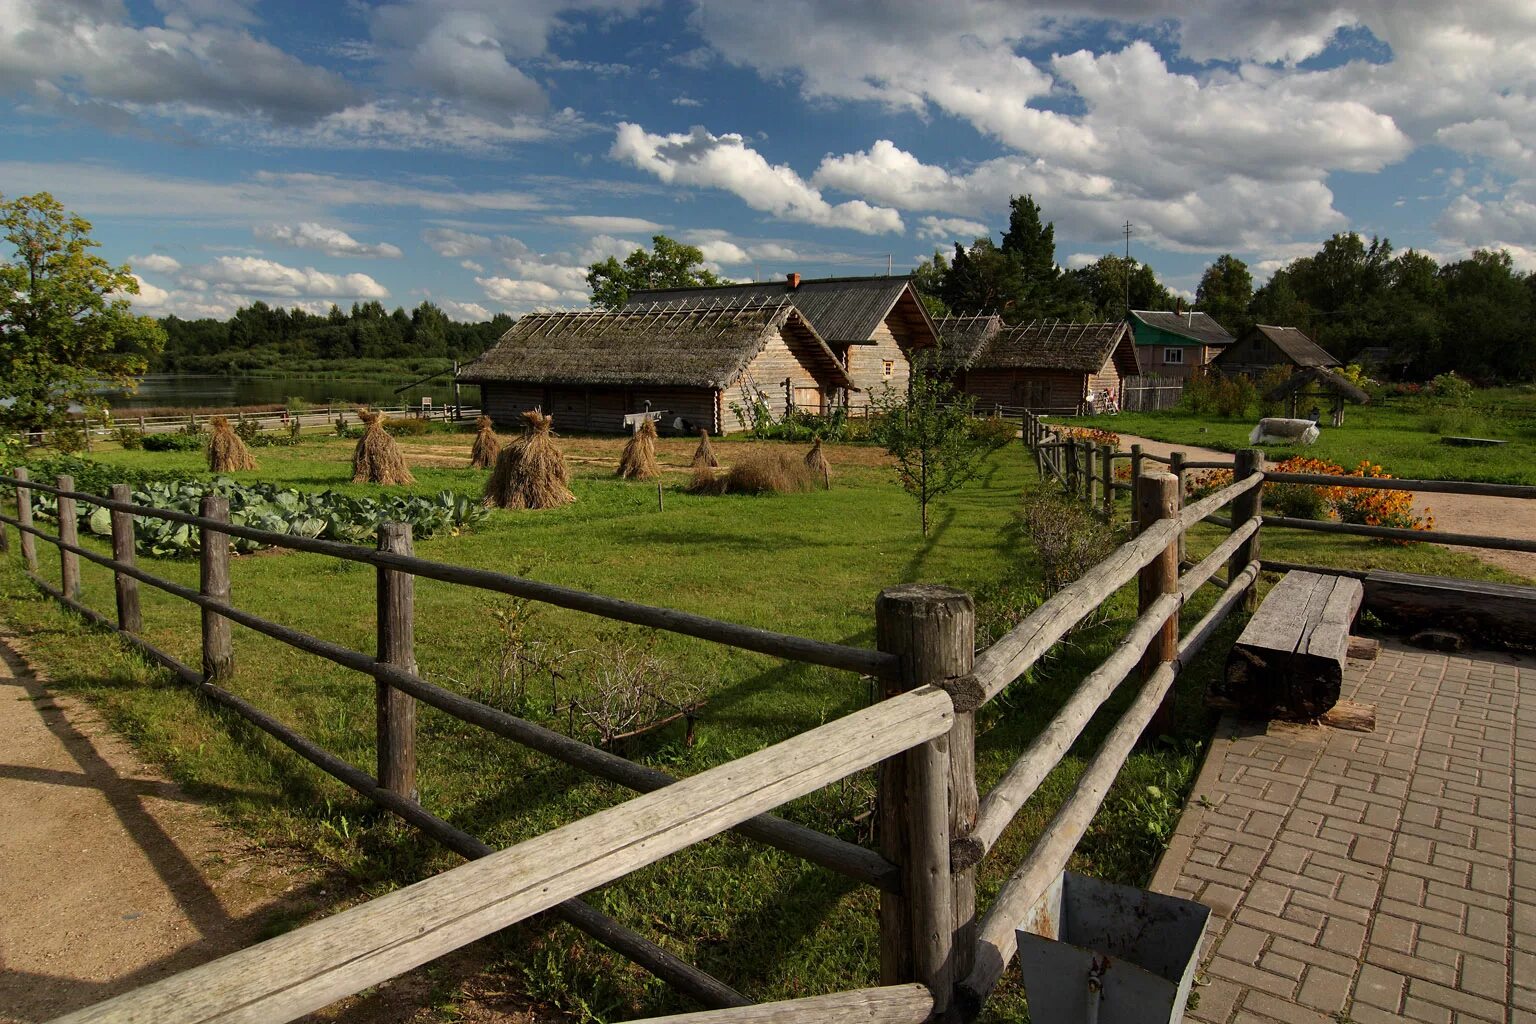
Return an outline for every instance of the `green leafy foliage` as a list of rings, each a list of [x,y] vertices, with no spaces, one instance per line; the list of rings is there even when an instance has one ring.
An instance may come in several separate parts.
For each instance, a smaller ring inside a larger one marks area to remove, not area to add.
[[[930,372],[921,359],[915,363],[906,392],[897,391],[888,384],[872,401],[872,410],[876,415],[874,437],[897,462],[897,476],[904,489],[918,500],[922,533],[929,533],[929,507],[932,501],[952,492],[977,475],[981,461],[993,446],[973,432],[974,400],[956,390],[946,379]]]
[[[206,439],[201,433],[193,434],[183,432],[144,434],[140,447],[144,450],[155,452],[186,451],[200,451],[206,446]]]
[[[645,289],[696,286],[712,286],[723,283],[719,277],[705,267],[702,251],[697,247],[678,242],[665,235],[658,234],[652,237],[652,250],[641,248],[629,254],[622,263],[612,256],[590,265],[586,279],[591,290],[593,305],[613,308],[624,305],[631,292]]]
[[[70,213],[46,191],[7,202],[0,196],[0,227],[15,256],[0,264],[0,392],[15,400],[0,408],[0,424],[16,427],[53,427],[66,422],[71,405],[86,405],[103,383],[130,387],[165,341],[165,333],[152,318],[133,315],[130,297],[140,289],[127,264],[115,267],[90,251],[100,244],[90,237],[91,223]]]

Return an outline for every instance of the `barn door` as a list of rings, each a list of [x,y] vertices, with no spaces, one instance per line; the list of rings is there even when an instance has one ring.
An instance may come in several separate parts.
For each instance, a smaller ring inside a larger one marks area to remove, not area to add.
[[[797,410],[819,415],[824,412],[824,405],[823,394],[819,388],[813,387],[795,386],[794,391],[794,405]]]

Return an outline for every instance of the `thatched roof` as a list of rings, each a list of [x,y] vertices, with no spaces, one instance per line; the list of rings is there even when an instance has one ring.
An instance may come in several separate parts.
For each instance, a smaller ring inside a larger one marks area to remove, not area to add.
[[[1135,375],[1139,369],[1128,323],[1121,321],[1091,324],[1041,320],[1019,325],[1004,325],[995,317],[950,317],[940,321],[942,365],[951,370],[990,370],[997,369],[1056,370],[1096,373],[1113,357],[1121,375]]]
[[[718,286],[645,290],[631,293],[628,306],[684,300],[724,302],[790,300],[832,345],[868,344],[875,331],[900,304],[907,317],[920,329],[917,333],[931,335],[933,323],[907,276],[884,276],[783,280]]]
[[[939,342],[938,361],[941,369],[955,371],[967,369],[980,353],[996,336],[1002,326],[1001,318],[995,314],[977,315],[950,315],[935,321]]]
[[[1264,398],[1271,401],[1282,399],[1306,387],[1315,385],[1358,404],[1367,404],[1370,400],[1369,394],[1338,373],[1325,367],[1313,366],[1299,369],[1264,394]]]
[[[796,356],[818,380],[835,387],[852,388],[844,368],[808,320],[787,299],[723,303],[677,302],[611,310],[532,313],[519,318],[494,346],[460,371],[459,379],[467,383],[505,382],[563,384],[730,387],[748,364],[782,330]]]
[[[1149,326],[1168,333],[1180,336],[1201,344],[1217,346],[1231,345],[1235,339],[1209,314],[1197,311],[1185,311],[1181,312],[1167,311],[1130,310],[1131,316]]]
[[[1342,363],[1297,328],[1271,325],[1256,325],[1254,331],[1268,339],[1297,367],[1339,367]]]

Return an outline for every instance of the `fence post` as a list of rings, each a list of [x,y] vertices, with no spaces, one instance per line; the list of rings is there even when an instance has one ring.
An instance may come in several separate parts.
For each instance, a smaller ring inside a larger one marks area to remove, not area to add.
[[[1262,514],[1262,498],[1263,484],[1235,498],[1231,507],[1231,516],[1234,531],[1249,520]],[[1235,580],[1247,565],[1260,557],[1260,530],[1239,545],[1228,563],[1228,581]],[[1235,453],[1233,474],[1235,482],[1263,469],[1264,457],[1262,450],[1247,447]],[[1250,612],[1255,608],[1257,601],[1256,587],[1250,583],[1244,598],[1244,608]]]
[[[1062,450],[1065,457],[1065,477],[1066,489],[1069,499],[1075,499],[1078,488],[1078,451],[1075,439],[1067,438],[1065,442],[1065,446]]]
[[[114,569],[114,582],[119,630],[136,633],[142,632],[142,615],[137,580]],[[113,559],[131,566],[135,563],[135,535],[133,515],[115,509],[110,512]],[[127,503],[131,501],[131,488],[125,484],[113,484],[109,494],[114,501]]]
[[[31,572],[36,572],[38,566],[36,552],[36,538],[28,531],[33,525],[31,489],[21,485],[30,479],[28,471],[25,467],[17,467],[14,471],[14,476],[18,483],[16,490],[18,523],[27,529],[19,529],[19,548],[25,568]]]
[[[208,527],[200,527],[200,593],[228,604],[230,599],[229,535]],[[204,681],[220,681],[233,675],[233,659],[230,620],[204,607],[201,612]],[[205,495],[201,500],[199,513],[202,518],[227,523],[229,514],[228,498],[216,495]]]
[[[79,601],[81,597],[81,588],[78,556],[61,544],[59,548],[61,573],[61,591],[68,599]],[[58,536],[63,543],[78,546],[78,530],[76,504],[75,499],[59,495],[57,504],[58,518]],[[62,491],[74,491],[74,483],[71,475],[64,474],[56,477],[55,485]]]
[[[974,826],[977,804],[974,768],[974,715],[957,713],[952,732],[888,760],[880,766],[877,811],[879,845],[886,858],[902,866],[902,895],[881,893],[881,984],[919,981],[934,993],[934,1019],[942,1019],[949,1007],[955,983],[967,973],[974,944],[975,866],[952,872],[950,856],[951,836],[966,834]],[[901,678],[882,683],[886,698],[969,672],[974,657],[974,600],[965,592],[937,585],[909,584],[883,590],[876,602],[877,647],[900,657]]]
[[[1111,522],[1114,517],[1115,506],[1114,471],[1114,452],[1110,445],[1102,444],[1099,448],[1100,469],[1103,509],[1106,522]]]
[[[1090,441],[1084,440],[1082,444],[1084,473],[1083,500],[1090,513],[1095,508],[1095,489],[1097,474],[1097,451]]]
[[[1151,529],[1158,521],[1178,516],[1181,500],[1177,479],[1172,473],[1156,473],[1138,477],[1135,482],[1139,533]],[[1178,591],[1179,563],[1179,545],[1175,540],[1138,573],[1138,612],[1144,612],[1161,597]],[[1180,619],[1175,611],[1149,646],[1141,662],[1141,676],[1144,683],[1163,663],[1176,659]],[[1175,689],[1171,688],[1149,726],[1149,731],[1155,734],[1172,732]]]
[[[1179,505],[1182,506],[1187,492],[1187,472],[1185,465],[1187,458],[1187,453],[1180,451],[1170,452],[1170,460],[1169,471],[1176,479]],[[1181,531],[1179,538],[1178,547],[1179,565],[1183,565],[1187,559],[1187,546],[1185,536]]]
[[[377,741],[377,778],[381,787],[412,800],[417,799],[416,764],[414,749],[416,711],[415,698],[379,680],[376,685]],[[414,654],[414,575],[380,566],[376,574],[377,627],[377,660],[413,674],[418,670]],[[410,524],[387,522],[379,525],[377,544],[378,551],[406,555],[414,554]]]

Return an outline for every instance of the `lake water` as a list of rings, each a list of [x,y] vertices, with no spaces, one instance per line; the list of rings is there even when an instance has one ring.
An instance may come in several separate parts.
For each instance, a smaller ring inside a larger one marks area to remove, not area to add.
[[[423,396],[431,397],[435,406],[451,405],[453,397],[452,383],[445,377],[396,395],[396,389],[410,382],[410,377],[396,381],[355,380],[303,377],[152,374],[143,377],[136,392],[117,390],[102,392],[115,411],[164,407],[185,408],[239,406],[286,402],[290,398],[299,398],[316,405],[333,404],[365,404],[387,406],[419,403]],[[479,405],[479,387],[462,387],[462,404],[472,407]]]

